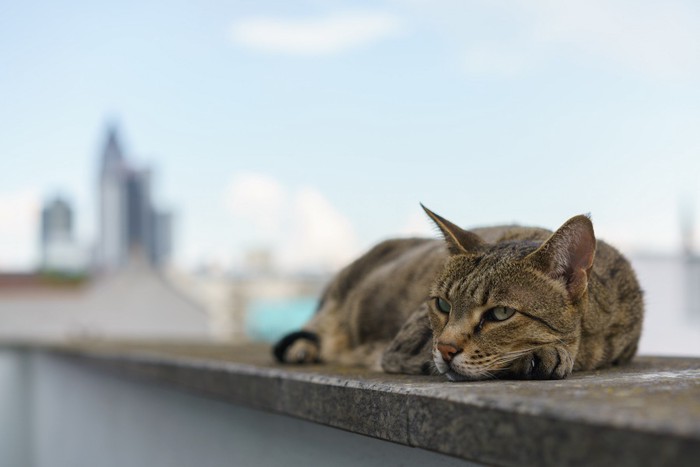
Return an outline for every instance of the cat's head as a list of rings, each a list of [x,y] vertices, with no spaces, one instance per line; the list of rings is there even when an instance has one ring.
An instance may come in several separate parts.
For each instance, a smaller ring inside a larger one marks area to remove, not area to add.
[[[587,299],[588,278],[593,264],[596,242],[590,218],[582,215],[571,218],[544,242],[518,240],[489,244],[475,233],[465,230],[424,208],[443,234],[450,253],[444,269],[432,286],[429,313],[433,336],[433,360],[438,371],[452,380],[471,380],[495,377],[544,378],[565,377],[571,370],[579,344],[581,316],[577,306]]]

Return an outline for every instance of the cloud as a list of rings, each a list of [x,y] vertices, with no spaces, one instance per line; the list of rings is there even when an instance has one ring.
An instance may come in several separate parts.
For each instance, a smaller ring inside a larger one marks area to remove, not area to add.
[[[633,0],[572,0],[563,2],[548,0],[517,0],[510,2],[491,2],[476,0],[465,2],[446,1],[440,2],[408,2],[414,14],[432,23],[434,29],[461,48],[461,62],[467,74],[481,76],[515,76],[550,63],[565,61],[581,63],[601,64],[607,68],[629,70],[655,78],[676,78],[697,77],[700,72],[700,10],[695,2],[676,0],[661,2],[641,2]]]
[[[273,178],[264,174],[242,172],[234,175],[226,196],[228,206],[233,214],[253,224],[256,229],[267,231],[274,231],[279,229],[286,195],[284,187]]]
[[[353,227],[348,218],[341,214],[323,194],[313,187],[302,187],[292,190],[268,175],[256,173],[239,173],[234,176],[226,194],[227,203],[237,225],[237,233],[243,237],[243,244],[267,248],[274,253],[277,264],[285,270],[324,271],[337,270],[358,254],[358,241]]]
[[[401,29],[401,22],[395,16],[380,12],[348,12],[329,15],[324,17],[306,18],[248,18],[237,21],[232,27],[231,36],[234,43],[260,51],[294,55],[315,56],[330,55],[361,47],[399,33]]]
[[[25,189],[16,192],[6,193],[0,193],[0,270],[30,270],[35,264],[39,233],[39,197],[34,190]]]
[[[315,188],[305,187],[297,191],[293,200],[292,214],[290,234],[286,240],[280,259],[285,266],[293,268],[334,270],[343,266],[357,255],[357,249],[358,242],[351,222],[344,216]]]

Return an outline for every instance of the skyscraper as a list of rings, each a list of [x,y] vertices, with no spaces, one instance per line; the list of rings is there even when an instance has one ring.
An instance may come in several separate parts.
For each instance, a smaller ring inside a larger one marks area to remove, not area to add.
[[[45,203],[41,213],[41,269],[48,272],[69,273],[83,273],[87,267],[85,250],[75,241],[73,230],[73,210],[67,201],[59,196]]]
[[[126,259],[127,251],[126,238],[126,191],[124,185],[124,181],[126,169],[124,159],[115,128],[113,127],[108,130],[107,142],[103,151],[99,182],[99,233],[98,262],[101,269],[115,269],[122,265]]]
[[[53,241],[58,241],[71,240],[72,236],[73,216],[72,210],[67,201],[60,197],[57,197],[43,206],[41,217],[41,237],[42,245],[46,245]]]
[[[126,264],[132,255],[140,255],[147,259],[153,266],[160,266],[169,258],[171,251],[170,213],[158,212],[153,206],[151,194],[151,171],[147,169],[137,169],[130,166],[125,157],[115,127],[109,127],[107,134],[107,139],[102,155],[99,179],[99,224],[98,267],[103,270],[114,270]]]

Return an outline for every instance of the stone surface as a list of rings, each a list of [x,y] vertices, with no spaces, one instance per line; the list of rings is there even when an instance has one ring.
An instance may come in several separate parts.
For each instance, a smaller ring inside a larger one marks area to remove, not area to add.
[[[248,406],[284,414],[387,440],[424,448],[479,462],[502,465],[696,465],[700,456],[700,359],[640,357],[628,366],[593,372],[578,373],[563,381],[494,381],[450,383],[439,377],[392,375],[332,366],[282,366],[273,362],[266,346],[252,345],[241,347],[201,344],[92,342],[43,348],[67,358],[124,375],[145,379]]]

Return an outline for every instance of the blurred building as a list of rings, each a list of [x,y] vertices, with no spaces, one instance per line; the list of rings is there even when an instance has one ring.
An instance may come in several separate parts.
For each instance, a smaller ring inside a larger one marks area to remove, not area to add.
[[[209,317],[202,306],[182,293],[147,263],[146,258],[137,256],[131,258],[128,264],[112,273],[72,280],[37,274],[0,274],[0,340],[37,340],[45,342],[94,338],[117,339],[160,339],[198,341],[210,339]]]
[[[172,222],[170,213],[156,210],[153,205],[151,193],[151,171],[147,169],[137,169],[129,165],[124,154],[115,128],[111,127],[108,131],[107,140],[102,154],[99,178],[99,235],[97,261],[99,270],[113,270],[124,266],[134,254],[144,256],[150,264],[157,267],[163,265],[170,257],[172,246]]]
[[[247,274],[250,275],[269,276],[274,274],[275,270],[272,252],[266,248],[258,248],[254,249],[246,250],[244,257],[244,268]]]
[[[42,209],[40,242],[41,252],[41,269],[48,272],[69,273],[79,273],[84,272],[87,266],[87,253],[76,241],[73,232],[73,210],[65,199],[58,197],[46,203]]]
[[[166,271],[166,278],[180,291],[186,294],[193,302],[202,304],[207,313],[210,334],[214,339],[222,341],[243,342],[251,338],[258,339],[266,337],[279,329],[289,332],[298,329],[310,316],[316,308],[316,302],[329,278],[325,276],[308,276],[273,274],[265,274],[259,271],[238,275],[231,275],[218,271],[201,271],[197,274],[188,274],[174,269]]]

